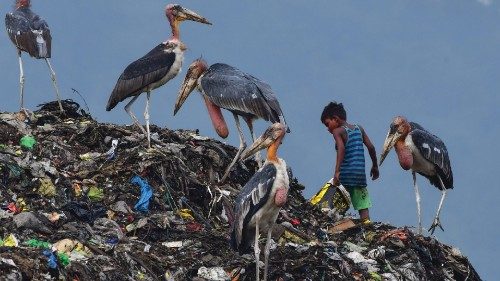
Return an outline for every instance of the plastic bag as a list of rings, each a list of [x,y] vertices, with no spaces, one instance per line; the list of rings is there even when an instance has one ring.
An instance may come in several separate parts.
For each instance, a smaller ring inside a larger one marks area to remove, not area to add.
[[[137,185],[141,188],[141,194],[139,199],[136,204],[135,203],[134,209],[141,212],[148,212],[149,210],[149,202],[152,197],[153,193],[152,189],[148,182],[144,179],[136,175],[136,176],[132,177],[131,181],[130,182]]]

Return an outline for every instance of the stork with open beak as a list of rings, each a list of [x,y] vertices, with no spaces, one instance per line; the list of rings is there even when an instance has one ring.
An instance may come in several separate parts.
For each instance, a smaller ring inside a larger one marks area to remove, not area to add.
[[[434,220],[429,230],[433,234],[437,226],[444,230],[440,223],[439,216],[446,195],[447,189],[453,189],[453,176],[447,149],[443,141],[423,128],[423,127],[416,123],[407,121],[404,117],[399,116],[394,118],[384,143],[383,150],[380,159],[380,166],[391,149],[395,148],[401,167],[405,170],[412,169],[413,180],[416,198],[418,221],[419,225],[418,232],[422,233],[420,198],[419,190],[416,181],[416,173],[428,178],[431,184],[441,190],[442,194]]]
[[[16,0],[15,9],[11,12],[6,14],[5,21],[6,28],[10,39],[17,48],[20,72],[20,108],[24,111],[24,88],[25,78],[21,56],[23,51],[37,59],[44,59],[49,69],[61,113],[64,111],[62,106],[56,79],[56,75],[49,60],[51,57],[51,43],[52,39],[50,30],[48,24],[40,16],[36,14],[30,9],[31,5],[30,0]]]
[[[260,232],[267,232],[267,237],[264,255],[265,259],[264,276],[263,280],[267,279],[271,234],[280,210],[282,206],[286,203],[289,186],[289,178],[285,161],[277,156],[277,151],[286,132],[286,126],[280,123],[274,123],[247,149],[241,154],[241,159],[245,159],[262,149],[267,147],[267,158],[263,165],[252,177],[242,189],[236,200],[234,212],[235,216],[232,228],[231,241],[232,248],[242,254],[249,252],[253,243],[256,263],[256,280],[259,280],[259,260],[260,250],[258,241]]]
[[[111,110],[120,102],[132,96],[132,100],[125,106],[125,110],[131,117],[133,121],[147,137],[148,143],[148,147],[150,147],[149,113],[150,95],[151,91],[163,85],[173,78],[180,72],[184,57],[184,52],[187,48],[185,44],[180,41],[179,25],[181,21],[188,20],[195,21],[206,24],[211,24],[208,20],[194,12],[179,5],[175,4],[170,4],[166,6],[165,13],[172,30],[172,35],[170,39],[161,43],[144,56],[128,65],[119,78],[109,98],[106,108],[107,112]],[[146,108],[144,114],[146,125],[146,132],[130,109],[130,107],[142,92],[147,92]]]
[[[219,136],[223,138],[227,137],[229,133],[227,125],[221,112],[221,108],[231,111],[235,120],[240,140],[239,150],[226,170],[220,182],[224,182],[233,166],[239,159],[242,152],[246,146],[246,142],[240,126],[239,115],[246,121],[252,136],[252,140],[255,141],[255,137],[253,129],[253,120],[260,118],[273,123],[280,122],[286,126],[285,120],[279,103],[271,87],[266,83],[232,66],[222,63],[218,63],[214,64],[209,67],[205,61],[201,59],[197,59],[190,65],[185,78],[178,95],[174,111],[174,115],[176,114],[192,91],[196,88],[200,91],[205,101],[206,106],[214,127]],[[256,159],[260,166],[259,152],[257,152]],[[290,132],[287,126],[287,132]]]

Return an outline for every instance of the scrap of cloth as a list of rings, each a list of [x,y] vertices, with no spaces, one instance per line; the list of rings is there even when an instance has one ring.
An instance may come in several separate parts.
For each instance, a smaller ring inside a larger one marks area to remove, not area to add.
[[[139,176],[135,175],[131,180],[130,183],[138,185],[141,189],[141,194],[139,199],[137,203],[135,204],[134,209],[141,212],[148,212],[149,210],[149,203],[151,198],[153,194],[153,192],[152,188],[147,181]]]

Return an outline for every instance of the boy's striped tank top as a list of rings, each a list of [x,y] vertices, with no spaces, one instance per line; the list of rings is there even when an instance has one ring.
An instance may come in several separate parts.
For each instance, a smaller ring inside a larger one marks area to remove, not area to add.
[[[342,185],[349,187],[366,187],[367,185],[366,181],[365,164],[363,141],[362,134],[360,128],[356,125],[352,130],[346,126],[342,126],[346,130],[347,136],[347,141],[345,145],[345,153],[343,162],[341,163],[340,172],[340,181]]]

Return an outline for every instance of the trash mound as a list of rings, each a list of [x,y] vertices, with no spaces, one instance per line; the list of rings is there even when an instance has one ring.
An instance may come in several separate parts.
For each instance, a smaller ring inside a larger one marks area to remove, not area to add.
[[[56,102],[44,104],[36,112],[0,113],[0,193],[0,280],[255,280],[255,264],[253,255],[238,255],[229,248],[229,232],[234,200],[240,190],[258,168],[252,159],[236,165],[225,184],[217,183],[236,152],[236,148],[200,135],[197,131],[185,130],[175,131],[151,125],[152,149],[147,149],[146,140],[136,127],[98,123],[74,101],[64,100],[65,113],[60,113]],[[293,177],[287,203],[281,212],[273,236],[269,266],[269,280],[482,280],[468,260],[458,249],[441,244],[433,238],[417,235],[408,229],[377,223],[366,226],[349,217],[332,217],[304,199],[301,193],[304,187]]]

